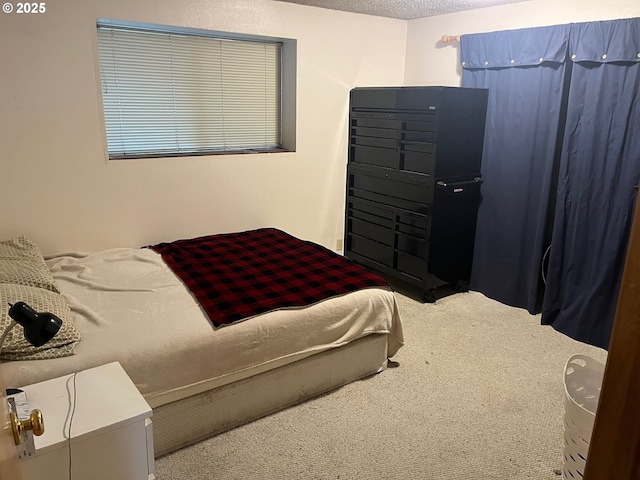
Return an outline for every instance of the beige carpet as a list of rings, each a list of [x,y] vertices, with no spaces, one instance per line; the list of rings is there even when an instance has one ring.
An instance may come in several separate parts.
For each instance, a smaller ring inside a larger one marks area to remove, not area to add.
[[[540,317],[490,300],[475,291],[441,298],[434,304],[424,304],[396,293],[404,323],[406,344],[394,359],[398,366],[320,397],[165,456],[156,461],[157,480],[252,479],[474,479],[558,479],[562,461],[563,388],[562,373],[567,359],[577,352],[605,362],[607,352],[574,341],[547,326],[540,326]]]

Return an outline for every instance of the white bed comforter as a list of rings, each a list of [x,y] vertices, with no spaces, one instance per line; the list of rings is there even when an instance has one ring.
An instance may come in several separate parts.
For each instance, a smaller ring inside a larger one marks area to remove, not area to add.
[[[3,368],[6,383],[14,388],[118,360],[152,407],[171,402],[296,361],[322,351],[341,346],[370,334],[388,334],[388,356],[392,357],[403,344],[402,324],[393,292],[379,288],[373,288],[330,299],[305,308],[283,309],[258,316],[236,324],[215,329],[189,292],[156,252],[149,249],[112,249],[94,253],[66,253],[46,259],[60,290],[70,302],[75,322],[83,337],[75,356],[49,360],[6,362]]]

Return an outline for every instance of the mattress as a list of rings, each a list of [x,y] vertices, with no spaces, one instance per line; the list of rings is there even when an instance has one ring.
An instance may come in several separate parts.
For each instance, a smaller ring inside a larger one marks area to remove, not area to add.
[[[384,288],[370,288],[329,299],[307,307],[276,310],[227,326],[215,328],[178,277],[166,266],[161,256],[152,250],[120,248],[91,253],[71,252],[48,257],[46,261],[60,290],[70,303],[76,324],[83,337],[74,356],[49,360],[7,362],[2,366],[7,385],[18,387],[114,361],[119,361],[152,408],[167,404],[289,364],[316,354],[343,346],[369,335],[384,335],[387,339],[387,356],[392,357],[403,344],[402,324],[393,292]]]

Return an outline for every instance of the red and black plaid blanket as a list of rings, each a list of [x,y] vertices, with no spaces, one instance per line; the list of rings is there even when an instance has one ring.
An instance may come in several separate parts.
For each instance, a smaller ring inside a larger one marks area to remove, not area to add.
[[[388,286],[387,282],[379,276],[369,272],[354,262],[312,242],[303,241],[274,228],[265,228],[246,232],[214,235],[159,244],[149,247],[162,255],[163,259],[188,287],[216,327],[228,324],[280,308],[307,306],[328,298],[370,287]]]

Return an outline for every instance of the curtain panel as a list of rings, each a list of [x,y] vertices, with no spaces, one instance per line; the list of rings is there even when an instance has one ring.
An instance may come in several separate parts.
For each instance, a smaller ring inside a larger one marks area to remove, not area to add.
[[[542,322],[578,340],[605,348],[608,344],[623,267],[637,184],[640,180],[640,115],[638,107],[640,78],[640,19],[624,19],[461,36],[462,86],[489,88],[489,105],[483,162],[483,200],[479,213],[471,287],[501,302],[539,312],[542,291],[544,295]],[[541,282],[542,256],[551,237],[546,289]]]
[[[566,127],[559,173],[558,194],[548,272],[548,280],[542,312],[542,323],[550,325],[575,339],[607,349],[609,343],[624,265],[640,173],[640,19],[623,20],[570,25],[569,57],[574,62],[570,83]]]
[[[568,37],[567,26],[547,27],[462,36],[460,54],[463,67],[462,87],[489,88],[489,95],[482,168],[482,200],[478,215],[471,283],[471,288],[505,304],[526,308],[531,314],[539,311],[541,299],[540,267],[545,246],[545,230],[561,108]]]

